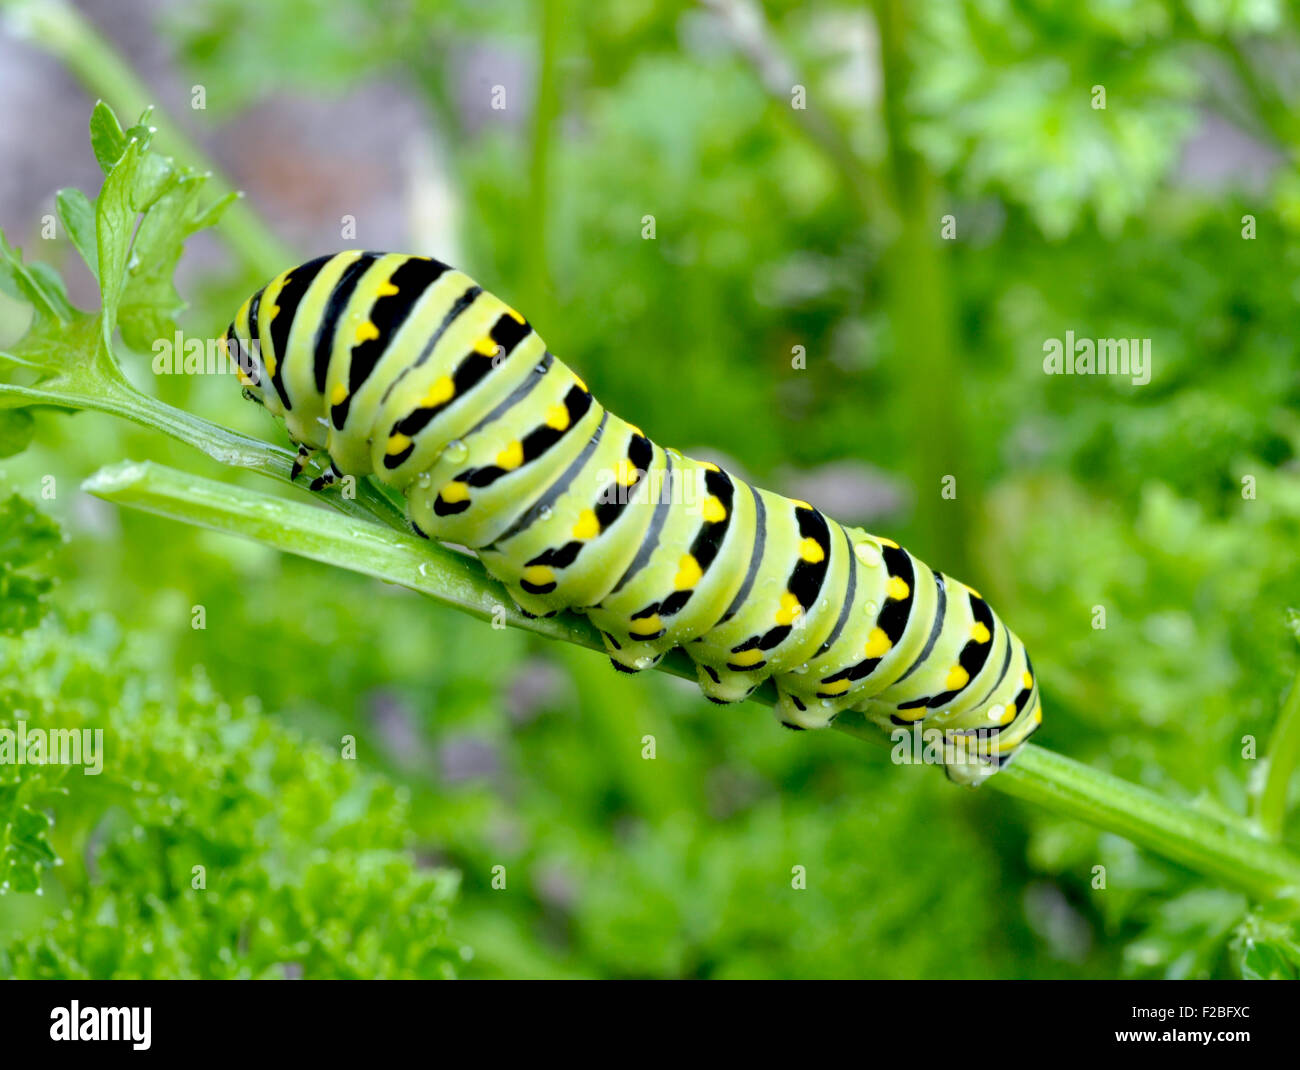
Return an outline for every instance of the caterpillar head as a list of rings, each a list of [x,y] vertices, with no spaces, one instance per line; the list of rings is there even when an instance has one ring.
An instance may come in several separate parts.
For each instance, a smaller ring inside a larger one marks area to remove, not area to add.
[[[239,330],[240,316],[229,327],[222,340],[232,369],[241,384],[243,397],[264,406],[267,399],[264,390],[268,377],[266,367],[260,352],[260,341],[250,338],[246,332]]]

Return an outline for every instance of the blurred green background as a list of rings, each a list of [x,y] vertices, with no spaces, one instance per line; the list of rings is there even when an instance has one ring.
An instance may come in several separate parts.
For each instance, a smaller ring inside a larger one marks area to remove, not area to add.
[[[888,535],[982,591],[1031,648],[1044,692],[1045,725],[1034,741],[1172,796],[1243,814],[1258,762],[1243,757],[1243,738],[1265,739],[1296,668],[1300,421],[1294,331],[1300,221],[1300,14],[1271,0],[803,2],[200,0],[180,7],[101,0],[76,5],[150,85],[155,103],[207,150],[295,259],[352,246],[425,252],[452,261],[522,310],[603,401],[661,440]],[[67,531],[46,622],[0,645],[0,716],[107,729],[104,775],[47,774],[24,799],[54,817],[40,892],[0,897],[0,973],[23,976],[1037,977],[1240,976],[1246,942],[1269,924],[1231,894],[1108,836],[987,791],[970,793],[830,732],[790,736],[760,706],[710,707],[689,684],[655,674],[625,678],[592,653],[493,629],[402,590],[98,502],[76,488],[103,463],[148,457],[221,479],[241,478],[177,444],[104,416],[45,414],[32,449],[0,463],[0,490],[22,492]],[[97,183],[84,127],[108,53],[61,65],[24,26],[22,5],[0,4],[0,226],[31,255],[58,263],[86,304],[95,287],[65,239],[41,240],[57,187]],[[187,333],[214,334],[267,272],[205,233],[180,264]],[[151,375],[149,353],[123,354],[132,381],[170,403],[277,442],[283,433],[224,378]],[[1074,335],[1152,339],[1152,381],[1044,375],[1043,341]],[[0,296],[0,346],[22,333],[26,310]],[[207,892],[191,891],[192,866],[207,866]]]

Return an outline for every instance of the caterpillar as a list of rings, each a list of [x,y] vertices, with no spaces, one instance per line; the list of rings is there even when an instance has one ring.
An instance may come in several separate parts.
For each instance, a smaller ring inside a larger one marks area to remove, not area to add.
[[[717,466],[657,445],[637,427],[606,410],[518,312],[450,266],[426,256],[348,250],[286,269],[243,303],[222,340],[248,397],[282,420],[298,449],[293,478],[317,460],[329,468],[310,485],[317,491],[346,475],[372,475],[404,493],[415,533],[472,548],[526,614],[539,616],[576,609],[599,629],[615,669],[633,673],[652,667],[672,648],[682,647],[696,665],[703,695],[717,704],[743,700],[770,677],[777,691],[776,717],[790,729],[822,728],[849,709],[885,728],[937,729],[949,778],[972,785],[1004,766],[1042,720],[1037,684],[1027,652],[977,591],[929,567],[890,539],[839,524],[809,504],[751,486]]]

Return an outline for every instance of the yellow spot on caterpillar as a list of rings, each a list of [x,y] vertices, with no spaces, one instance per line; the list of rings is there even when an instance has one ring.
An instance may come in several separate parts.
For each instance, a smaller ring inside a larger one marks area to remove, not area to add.
[[[1032,688],[1033,684],[1033,676],[1029,671],[1025,671],[1022,678],[1023,687],[1026,689]]]
[[[428,391],[420,403],[421,408],[433,408],[441,405],[452,399],[455,393],[454,383],[450,376],[443,375],[433,382]]]
[[[274,376],[278,365],[274,354],[270,353],[265,353],[264,362],[268,375]]]
[[[719,466],[712,462],[707,461],[698,462],[705,468],[710,471],[716,472],[720,471]]]
[[[623,486],[630,486],[638,480],[640,473],[638,468],[634,465],[627,458],[620,460],[614,475],[616,482]]]
[[[521,316],[516,310],[511,307],[507,306],[505,310],[507,315],[513,318],[517,322],[521,324],[525,323],[524,317]]]
[[[386,446],[386,453],[390,456],[394,456],[402,452],[411,445],[412,439],[404,434],[400,433],[395,433],[389,437]]]
[[[646,636],[653,635],[662,630],[663,625],[659,614],[654,614],[649,617],[633,620],[629,628],[629,634],[636,636]]]
[[[388,281],[379,285],[376,292],[378,297],[384,297],[397,295],[400,291],[398,286]]]
[[[787,591],[781,596],[780,607],[775,615],[776,623],[780,625],[792,625],[797,618],[803,613],[803,609],[796,596],[791,592]]]
[[[273,304],[266,309],[264,317],[260,313],[259,318],[259,326],[263,323],[269,324],[281,311],[278,305]]]
[[[851,685],[851,681],[845,677],[832,683],[820,685],[820,690],[823,694],[836,695],[846,693]]]
[[[330,403],[334,406],[340,405],[348,398],[348,390],[346,385],[342,383],[336,383],[331,393]]]
[[[359,324],[355,333],[355,338],[357,343],[361,343],[379,338],[380,332],[376,325],[372,322],[367,320]]]
[[[977,591],[969,586],[963,584],[968,592],[975,597],[982,599],[982,595]]]
[[[675,589],[679,591],[693,589],[704,574],[696,558],[691,554],[687,553],[680,558],[679,569],[674,581]]]
[[[461,481],[450,481],[441,488],[439,495],[443,501],[452,504],[468,500],[469,496],[467,484]],[[530,570],[525,570],[524,577],[528,579]],[[534,566],[534,568],[542,568],[545,566]],[[548,581],[534,581],[539,583],[543,583]]]
[[[726,509],[716,496],[710,495],[704,502],[702,508],[703,519],[709,523],[718,523],[726,518]]]
[[[594,511],[589,508],[581,512],[577,521],[572,530],[573,537],[580,540],[588,540],[600,534],[601,527]]]
[[[1042,720],[1041,704],[1035,708],[1034,712],[1032,715],[1032,719],[1035,724],[1041,724]]]
[[[498,466],[508,471],[516,469],[523,463],[524,457],[522,446],[518,440],[512,442],[496,456],[496,462]]]
[[[894,576],[889,579],[886,588],[887,597],[896,600],[904,600],[909,596],[910,592],[909,584],[900,577]]]
[[[824,560],[825,556],[824,550],[816,540],[810,537],[805,537],[800,544],[800,556],[803,561],[811,563],[818,563]]]
[[[954,691],[963,688],[969,681],[969,675],[966,669],[960,665],[953,665],[949,671],[945,683],[945,690]]]
[[[629,425],[630,429],[635,436],[641,437],[645,437],[643,432],[639,426],[633,425]]]
[[[746,667],[754,665],[765,659],[763,651],[756,648],[738,653],[732,654],[729,659],[730,664]]]
[[[1008,703],[1005,707],[1004,711],[999,721],[1000,724],[1005,725],[1010,724],[1015,718],[1017,711],[1014,703]]]
[[[971,629],[971,638],[975,641],[982,644],[988,642],[991,637],[989,630],[982,622],[975,622]]]
[[[894,548],[899,548],[899,543],[887,538],[876,536],[876,541],[884,545]]]
[[[558,431],[563,431],[568,428],[570,421],[568,410],[563,404],[557,404],[552,406],[547,410],[545,422],[548,427]]]
[[[585,393],[589,393],[589,388],[583,379],[575,374],[574,379],[577,386]]]
[[[253,380],[244,370],[240,364],[236,363],[235,369],[238,380],[242,386],[253,386]]]
[[[864,648],[864,655],[869,658],[881,658],[892,648],[892,642],[883,629],[876,627],[871,632]]]
[[[542,587],[555,581],[554,571],[551,567],[543,565],[532,565],[524,569],[521,577],[523,581],[533,586]],[[447,488],[443,488],[444,500],[455,501],[463,500],[462,498],[450,499],[445,498]],[[464,484],[458,483],[448,484],[448,487],[455,486],[463,488]]]
[[[790,499],[793,505],[800,509],[811,510],[813,507],[808,502],[798,499]]]
[[[495,356],[498,348],[497,343],[488,336],[484,336],[477,341],[474,346],[474,352],[482,356],[489,357]]]
[[[896,711],[895,716],[904,721],[913,722],[923,720],[928,712],[926,707],[916,708]]]

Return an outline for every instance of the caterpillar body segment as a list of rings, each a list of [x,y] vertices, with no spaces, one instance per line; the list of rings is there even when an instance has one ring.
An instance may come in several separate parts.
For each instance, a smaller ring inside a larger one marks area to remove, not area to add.
[[[605,409],[517,312],[459,271],[428,257],[352,251],[310,260],[279,275],[240,307],[225,337],[246,395],[282,419],[300,450],[296,471],[315,453],[327,454],[331,469],[314,488],[339,475],[374,475],[406,494],[411,524],[422,535],[471,547],[528,614],[581,611],[599,628],[615,668],[633,673],[650,667],[674,647],[682,647],[697,665],[700,687],[711,701],[742,700],[771,677],[778,693],[777,718],[791,729],[823,728],[844,710],[856,710],[884,728],[939,728],[944,763],[951,779],[974,784],[1004,765],[1041,722],[1038,688],[1025,648],[976,591],[931,569],[891,540],[834,522],[810,504],[750,486],[718,467],[658,446],[637,427]]]

